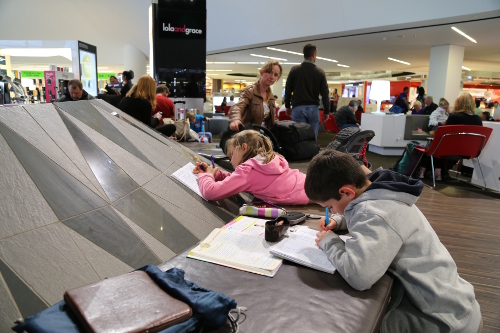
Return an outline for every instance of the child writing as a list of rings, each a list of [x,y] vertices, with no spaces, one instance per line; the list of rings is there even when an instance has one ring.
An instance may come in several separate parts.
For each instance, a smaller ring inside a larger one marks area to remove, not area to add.
[[[459,276],[455,262],[415,203],[423,189],[423,182],[386,170],[376,171],[368,178],[353,158],[337,151],[327,150],[314,157],[307,171],[305,190],[308,197],[322,206],[329,207],[334,214],[329,218],[329,222],[325,227],[325,217],[318,222],[320,230],[316,242],[346,281],[357,290],[367,290],[388,271],[394,275],[396,281],[387,313],[382,322],[381,332],[477,332],[481,330],[482,320],[479,305],[475,298],[473,286]],[[347,229],[353,237],[344,243],[333,231]]]
[[[201,121],[203,120],[210,121],[210,118],[202,116],[203,115],[196,115],[192,112],[188,112],[187,114],[187,118],[189,119],[190,124],[190,128],[196,132],[199,133],[202,131]]]
[[[197,163],[193,173],[197,174],[201,193],[208,200],[219,200],[246,191],[263,200],[271,203],[280,204],[303,205],[309,202],[304,190],[305,174],[295,169],[290,169],[287,161],[280,155],[274,152],[270,140],[255,130],[246,130],[238,133],[226,143],[227,152],[235,171],[231,173],[220,170],[204,163]]]

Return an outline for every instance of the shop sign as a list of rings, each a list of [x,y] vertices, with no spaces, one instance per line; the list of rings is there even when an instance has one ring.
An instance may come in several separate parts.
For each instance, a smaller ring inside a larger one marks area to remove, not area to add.
[[[187,12],[171,10],[166,10],[160,9],[159,14],[158,23],[159,36],[163,39],[198,39],[205,40],[206,36],[206,12],[196,12],[198,11]]]
[[[21,71],[21,74],[23,78],[42,79],[44,78],[44,72],[42,71]]]
[[[110,77],[112,76],[116,76],[115,73],[98,73],[98,79],[101,80],[106,80]]]
[[[0,54],[0,65],[6,65],[6,60],[5,56],[1,56]]]

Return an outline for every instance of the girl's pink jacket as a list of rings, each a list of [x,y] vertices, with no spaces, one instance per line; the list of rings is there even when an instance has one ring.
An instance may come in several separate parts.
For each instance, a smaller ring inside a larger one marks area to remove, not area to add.
[[[276,155],[275,158],[266,164],[259,162],[264,159],[258,155],[237,166],[234,172],[232,173],[219,170],[214,177],[211,173],[202,173],[198,174],[200,190],[205,199],[213,201],[219,200],[243,192],[248,192],[252,194],[256,197],[270,203],[294,205],[303,205],[308,204],[309,200],[305,193],[304,186],[306,175],[295,169],[290,169],[287,161],[280,156]]]

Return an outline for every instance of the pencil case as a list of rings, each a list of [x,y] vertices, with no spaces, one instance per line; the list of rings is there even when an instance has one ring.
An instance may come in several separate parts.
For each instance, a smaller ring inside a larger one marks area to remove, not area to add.
[[[291,224],[289,220],[285,217],[281,216],[273,220],[265,222],[265,240],[269,242],[276,242],[280,240],[286,232]]]
[[[269,203],[261,202],[262,203],[244,204],[239,210],[239,214],[242,215],[258,217],[267,218],[273,218],[273,219],[286,214],[286,210],[282,208],[275,205]]]

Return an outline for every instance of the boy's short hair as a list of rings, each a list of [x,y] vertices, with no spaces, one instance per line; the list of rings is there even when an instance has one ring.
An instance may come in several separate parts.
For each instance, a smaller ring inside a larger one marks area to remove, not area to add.
[[[312,159],[308,168],[305,183],[305,192],[309,199],[316,202],[324,202],[331,199],[340,200],[339,189],[343,186],[348,185],[352,185],[357,188],[361,188],[366,184],[367,178],[365,173],[355,159],[350,155],[331,149],[327,149],[316,156]]]
[[[187,112],[187,117],[189,120],[191,124],[196,122],[196,116],[194,112]]]

